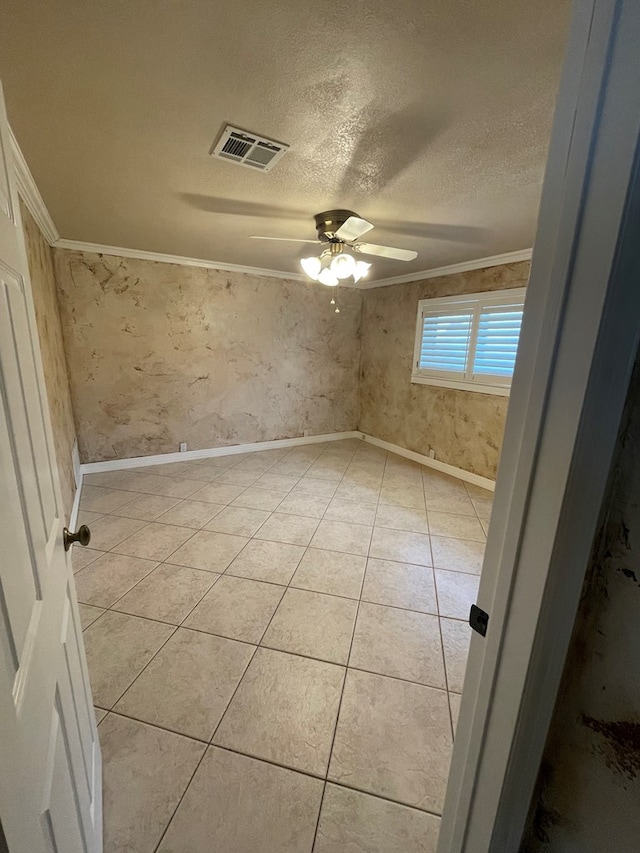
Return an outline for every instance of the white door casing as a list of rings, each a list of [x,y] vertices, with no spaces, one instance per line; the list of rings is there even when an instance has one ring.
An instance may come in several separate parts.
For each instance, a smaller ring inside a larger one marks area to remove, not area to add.
[[[637,0],[576,0],[549,152],[526,304],[478,601],[490,615],[487,638],[472,637],[438,848],[439,853],[515,853],[519,848],[558,691],[640,336],[640,253],[637,246],[640,221],[640,10]]]
[[[0,769],[0,820],[11,853],[98,853],[102,850],[101,759],[69,553],[65,555],[62,533],[64,525],[61,498],[17,196],[11,167],[8,126],[0,87]]]

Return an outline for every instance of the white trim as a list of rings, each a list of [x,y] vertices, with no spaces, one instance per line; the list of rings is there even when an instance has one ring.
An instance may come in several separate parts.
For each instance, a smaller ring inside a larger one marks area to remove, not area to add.
[[[229,264],[213,261],[168,254],[66,239],[61,238],[51,244],[56,247],[76,251],[117,256],[163,263],[167,263],[233,272],[313,283],[307,276],[303,274]],[[340,286],[360,290],[364,290],[401,283],[415,282],[431,278],[451,275],[463,272],[529,260],[533,250],[527,249],[450,265],[391,278],[350,284],[342,281]]]
[[[491,491],[495,490],[495,481],[435,459],[363,433],[358,433],[364,441],[433,469],[486,489]]]
[[[82,488],[83,472],[80,470],[76,484],[76,489],[70,515],[68,521],[67,526],[69,530],[74,531],[76,528],[79,511],[79,507]]]
[[[257,442],[239,445],[233,445],[182,452],[178,452],[81,464],[81,475],[105,471],[131,469],[154,465],[225,456],[272,449],[286,448],[318,443],[357,438],[386,450],[417,462],[425,466],[493,491],[495,486],[494,481],[391,443],[357,431],[348,432]]]
[[[487,257],[466,261],[445,266],[383,279],[379,279],[359,284],[360,289],[370,289],[397,284],[418,282],[427,279],[452,275],[464,272],[487,268],[530,260],[532,256],[532,249],[528,248]]]
[[[83,474],[114,470],[128,469],[161,464],[225,456],[272,449],[285,448],[330,441],[335,441],[362,437],[362,433],[355,431],[266,441],[236,445],[232,445],[181,452],[176,452],[156,455],[88,463],[82,463],[81,468]]]
[[[60,236],[41,195],[11,127],[9,127],[9,132],[12,160],[17,189],[27,208],[33,217],[46,240],[51,245],[55,245]]]
[[[520,848],[561,679],[604,495],[629,383],[640,340],[637,233],[640,208],[640,7],[636,0],[585,0],[575,4],[544,183],[530,282],[479,592],[477,604],[491,615],[486,638],[472,634],[460,712],[438,842],[438,853],[502,853]]]
[[[419,384],[439,387],[443,387],[497,396],[509,396],[510,392],[510,385],[496,385],[482,384],[478,382],[460,379],[453,379],[434,377],[429,377],[418,374],[411,374],[411,384]]]
[[[81,469],[81,465],[79,456],[78,441],[76,437],[73,444],[71,458],[72,456],[72,465],[75,483],[77,488],[80,485],[82,476]]]
[[[133,249],[65,239],[59,239],[54,243],[55,247],[75,251],[123,257],[148,261],[198,267],[222,271],[239,273],[264,277],[269,277],[313,283],[303,274],[259,268],[168,254]]]
[[[457,294],[449,296],[426,297],[418,302],[427,311],[435,311],[441,306],[459,306],[463,308],[470,306],[475,307],[476,303],[481,302],[481,304],[518,302],[526,296],[527,287],[514,288]]]

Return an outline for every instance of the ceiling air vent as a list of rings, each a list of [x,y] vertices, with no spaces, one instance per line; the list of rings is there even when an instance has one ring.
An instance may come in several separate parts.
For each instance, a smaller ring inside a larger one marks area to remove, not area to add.
[[[278,160],[282,158],[289,148],[288,145],[264,138],[252,133],[246,132],[234,127],[227,125],[219,138],[210,151],[213,156],[237,163],[237,164],[265,171],[271,170]]]

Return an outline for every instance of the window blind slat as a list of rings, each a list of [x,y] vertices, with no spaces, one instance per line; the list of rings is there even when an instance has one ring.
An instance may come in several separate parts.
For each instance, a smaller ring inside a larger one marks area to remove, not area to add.
[[[419,352],[419,369],[430,371],[443,371],[458,375],[464,375],[467,365],[469,340],[473,316],[471,312],[463,313],[431,315],[423,315],[422,322],[422,336]]]
[[[481,311],[478,326],[478,333],[473,368],[473,375],[492,376],[506,378],[512,377],[516,357],[523,311],[521,307],[507,306],[485,306]]]

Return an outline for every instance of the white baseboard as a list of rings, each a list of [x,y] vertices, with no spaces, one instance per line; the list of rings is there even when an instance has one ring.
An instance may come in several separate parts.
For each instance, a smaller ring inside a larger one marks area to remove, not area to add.
[[[79,511],[79,507],[82,485],[82,479],[83,477],[82,470],[79,470],[76,480],[76,489],[73,504],[67,526],[69,530],[74,531],[76,528]]]
[[[114,470],[132,469],[140,467],[231,455],[272,449],[287,448],[323,442],[357,438],[426,466],[462,480],[492,491],[495,489],[495,481],[371,436],[358,431],[275,440],[188,451],[81,464],[80,474]],[[70,527],[75,524],[81,481],[76,494]]]
[[[491,491],[495,491],[495,481],[440,461],[366,434],[360,433],[361,437],[367,442],[428,467]]]
[[[75,484],[78,489],[82,480],[81,465],[79,455],[78,441],[76,437],[73,445],[72,452],[72,464]]]
[[[83,463],[81,469],[83,473],[92,473],[113,470],[119,470],[161,464],[194,460],[281,448],[289,448],[297,446],[362,437],[362,433],[355,431],[267,441],[182,452],[175,452],[150,456],[136,457],[101,462]]]

